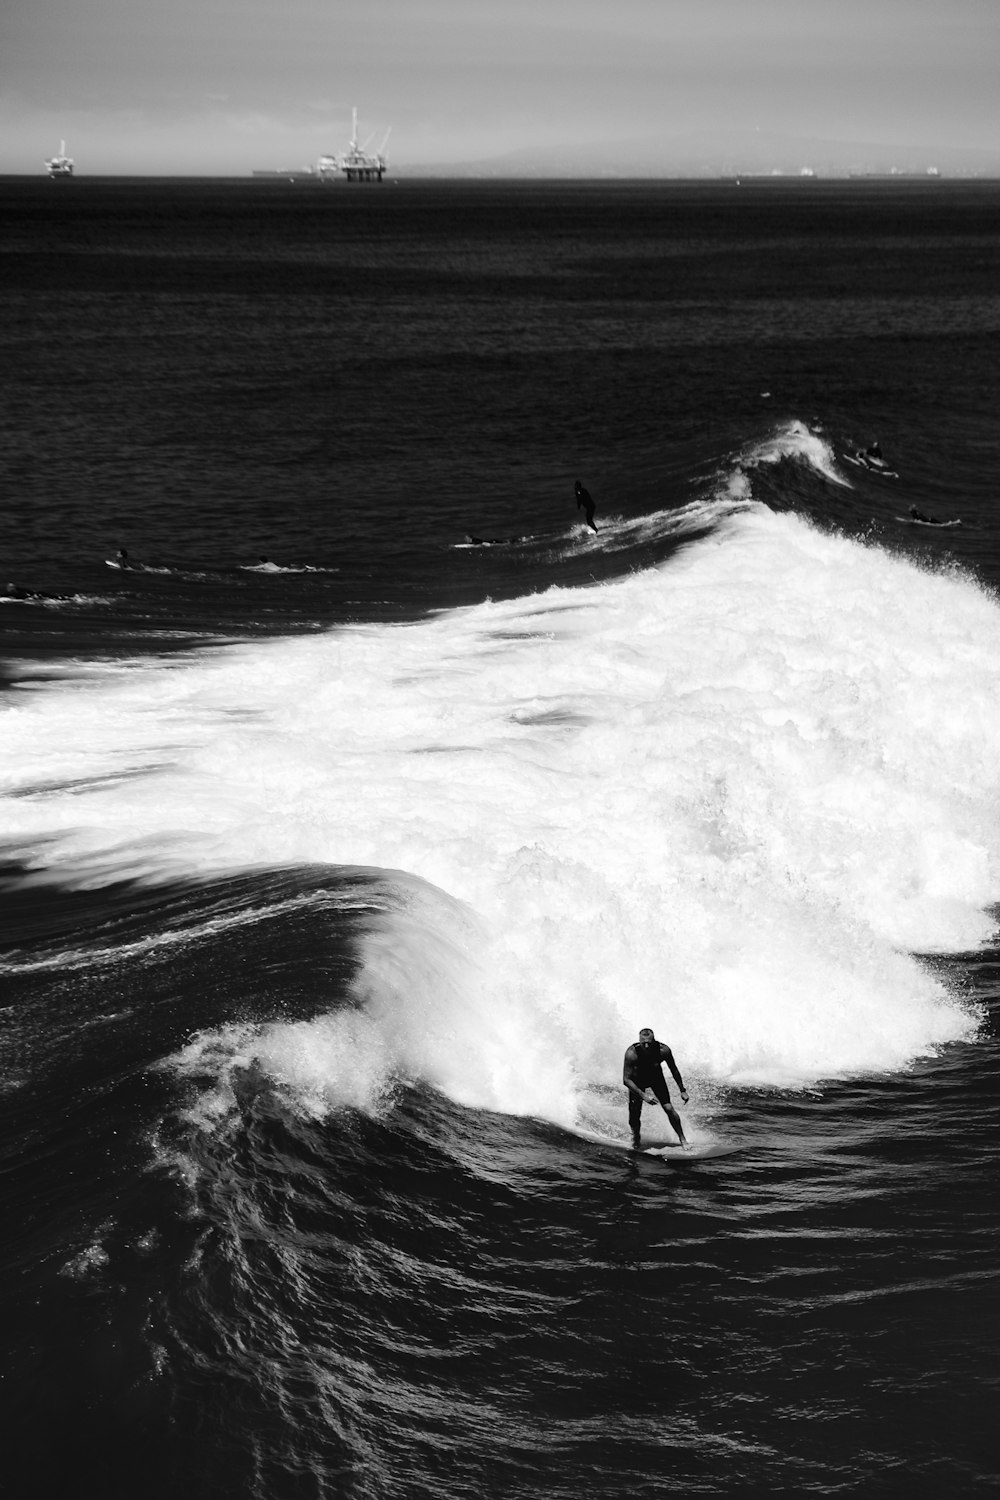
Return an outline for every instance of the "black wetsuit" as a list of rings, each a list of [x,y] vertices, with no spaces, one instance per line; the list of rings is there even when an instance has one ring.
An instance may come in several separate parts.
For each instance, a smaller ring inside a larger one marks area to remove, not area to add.
[[[595,510],[595,503],[589,493],[581,482],[577,481],[575,485],[575,491],[578,509],[584,508],[587,523],[596,533],[597,529],[594,518]]]
[[[636,1064],[629,1074],[634,1082],[641,1090],[651,1089],[660,1103],[667,1109],[671,1108],[669,1092],[661,1064],[669,1054],[664,1044],[659,1043],[655,1055],[648,1055],[642,1046],[635,1045]],[[629,1114],[629,1123],[633,1133],[639,1132],[643,1100],[629,1088],[628,1092]]]

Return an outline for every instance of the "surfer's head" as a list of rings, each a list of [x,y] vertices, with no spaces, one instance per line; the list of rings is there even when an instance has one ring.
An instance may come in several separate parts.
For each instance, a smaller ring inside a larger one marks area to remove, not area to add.
[[[648,1046],[655,1043],[655,1034],[651,1028],[642,1028],[639,1033],[639,1045]]]

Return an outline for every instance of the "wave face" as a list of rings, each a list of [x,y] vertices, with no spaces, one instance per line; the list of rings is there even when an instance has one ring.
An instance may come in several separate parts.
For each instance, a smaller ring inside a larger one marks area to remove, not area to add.
[[[977,1015],[912,955],[973,949],[989,937],[1000,880],[1000,834],[995,777],[1000,741],[1000,615],[995,600],[964,575],[928,568],[753,501],[754,471],[791,453],[818,471],[836,471],[824,440],[797,426],[742,457],[691,515],[662,517],[675,534],[696,523],[702,534],[655,567],[609,582],[454,610],[411,625],[347,627],[320,637],[233,648],[180,666],[103,671],[69,689],[39,691],[7,719],[9,764],[33,767],[5,809],[9,841],[42,877],[86,888],[125,878],[153,882],[286,865],[343,865],[377,872],[387,895],[357,938],[359,968],[349,997],[318,1018],[194,1042],[181,1067],[207,1046],[221,1071],[251,1056],[309,1110],[349,1105],[375,1111],[392,1078],[420,1079],[462,1104],[573,1125],[593,1114],[592,1089],[618,1081],[623,1038],[651,1023],[704,1083],[789,1083],[892,1068],[976,1031]]]

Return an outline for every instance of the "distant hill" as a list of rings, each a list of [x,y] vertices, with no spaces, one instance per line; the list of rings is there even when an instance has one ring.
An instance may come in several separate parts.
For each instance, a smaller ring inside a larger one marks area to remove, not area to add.
[[[540,146],[483,160],[428,164],[395,164],[398,175],[549,178],[600,177],[642,178],[671,177],[727,177],[774,174],[843,177],[853,174],[926,174],[932,167],[943,176],[1000,177],[1000,145],[993,149],[920,146],[901,147],[879,143],[861,143],[782,135],[757,131],[719,132],[667,137],[650,136],[618,141],[601,141],[582,145]]]

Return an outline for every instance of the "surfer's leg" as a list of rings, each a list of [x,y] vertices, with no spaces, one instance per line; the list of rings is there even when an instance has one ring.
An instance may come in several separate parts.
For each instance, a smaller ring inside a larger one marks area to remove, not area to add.
[[[669,1105],[665,1105],[664,1108],[671,1125],[678,1137],[681,1144],[686,1146],[686,1140],[680,1118],[676,1111]]]
[[[661,1077],[659,1086],[654,1081],[653,1090],[673,1129],[682,1145],[687,1143],[680,1118],[672,1105],[666,1083]]]
[[[642,1101],[632,1090],[628,1090],[629,1123],[632,1135],[633,1149],[639,1149],[640,1141],[640,1132]]]

